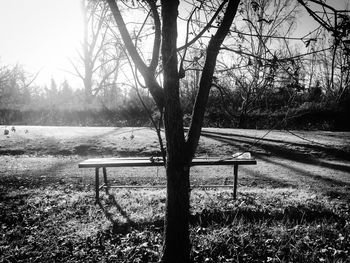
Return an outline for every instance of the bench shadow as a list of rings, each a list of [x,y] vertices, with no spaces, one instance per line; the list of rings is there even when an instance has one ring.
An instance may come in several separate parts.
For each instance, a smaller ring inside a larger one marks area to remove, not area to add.
[[[109,192],[105,194],[107,195],[108,204],[103,204],[100,199],[97,203],[107,219],[111,222],[112,226],[111,225],[111,230],[113,234],[124,234],[128,233],[132,229],[141,230],[147,228],[152,228],[158,230],[163,231],[164,223],[164,219],[159,219],[151,221],[136,222],[132,220],[124,209],[120,206],[116,200],[115,196]],[[113,218],[113,214],[108,209],[115,207],[120,214],[127,222],[121,222]]]
[[[126,223],[130,225],[136,224],[130,219],[130,218],[126,212],[117,202],[114,195],[113,195],[108,192],[109,193],[106,193],[108,201],[108,206],[115,207],[122,217],[126,219]],[[100,208],[103,212],[107,219],[113,224],[119,223],[113,218],[112,212],[111,214],[108,210],[107,204],[103,205],[100,199],[97,202]]]
[[[246,178],[247,182],[252,181],[252,184],[261,186],[261,184],[262,184],[269,187],[276,188],[283,188],[294,187],[296,186],[292,184],[281,179],[274,178],[267,175],[259,171],[253,171],[245,167],[241,167],[238,169],[244,171],[246,175],[250,176]]]

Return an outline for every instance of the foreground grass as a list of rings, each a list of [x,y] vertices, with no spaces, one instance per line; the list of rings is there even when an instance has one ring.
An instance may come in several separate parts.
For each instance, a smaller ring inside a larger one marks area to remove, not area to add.
[[[0,236],[0,262],[158,262],[161,252],[163,224],[162,218],[165,204],[165,190],[120,190],[109,195],[104,194],[100,205],[94,205],[93,190],[83,185],[64,185],[47,186],[37,189],[25,189],[3,192],[0,198]],[[271,190],[255,188],[247,188],[233,201],[231,191],[193,190],[191,196],[191,223],[192,257],[195,262],[350,262],[350,224],[349,205],[341,200],[331,200],[306,190],[283,188]]]

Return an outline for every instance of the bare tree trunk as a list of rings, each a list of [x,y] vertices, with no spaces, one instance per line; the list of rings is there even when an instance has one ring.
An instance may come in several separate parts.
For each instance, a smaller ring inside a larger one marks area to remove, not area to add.
[[[179,81],[177,65],[176,43],[177,37],[177,10],[179,2],[162,0],[163,33],[162,48],[162,56],[164,68],[164,83],[165,105],[164,119],[167,147],[167,162],[166,166],[167,186],[167,195],[164,239],[163,256],[162,261],[167,263],[174,262],[181,262],[185,263],[190,261],[189,220],[189,166],[186,162],[185,153],[185,142],[181,107],[179,97]]]
[[[84,83],[85,101],[85,108],[88,108],[92,101],[92,73],[88,66],[86,64],[85,66],[85,76]]]
[[[167,175],[167,200],[166,204],[165,227],[164,237],[163,256],[162,261],[168,263],[184,262],[185,263],[190,262],[190,252],[189,229],[189,166],[176,161],[171,162],[170,159],[176,159],[175,158],[169,158],[166,171]],[[183,159],[182,155],[177,157]]]
[[[87,107],[91,104],[92,98],[92,73],[90,69],[90,62],[91,62],[89,58],[90,56],[89,52],[88,31],[88,8],[85,2],[85,0],[81,0],[81,5],[84,22],[84,37],[83,44],[84,74],[85,78],[83,78],[84,85],[85,101],[85,108],[89,108]]]
[[[239,116],[239,121],[238,128],[243,129],[247,128],[246,127],[246,113],[243,111],[242,111]]]

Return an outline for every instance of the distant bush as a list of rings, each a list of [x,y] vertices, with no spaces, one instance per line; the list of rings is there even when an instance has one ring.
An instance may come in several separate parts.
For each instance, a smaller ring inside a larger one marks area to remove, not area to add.
[[[0,125],[7,125],[13,124],[20,125],[44,125],[67,126],[119,126],[117,127],[126,126],[149,126],[149,121],[147,115],[143,112],[129,111],[125,110],[110,110],[104,109],[96,110],[79,110],[57,109],[27,110],[9,109],[0,109]]]
[[[310,130],[350,130],[350,122],[347,120],[350,113],[349,107],[341,107],[323,102],[305,102],[298,107],[292,108],[286,106],[273,111],[269,110],[256,110],[249,113],[245,116],[245,128],[254,129],[287,129]],[[224,111],[215,110],[207,112],[204,126],[209,127],[223,127],[238,128],[241,116],[238,113],[229,115]],[[189,124],[188,117],[185,122]]]

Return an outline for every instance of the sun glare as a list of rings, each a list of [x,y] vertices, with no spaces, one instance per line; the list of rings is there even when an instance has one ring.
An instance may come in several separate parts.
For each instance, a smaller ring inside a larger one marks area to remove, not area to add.
[[[70,71],[68,59],[77,56],[76,50],[82,38],[83,30],[82,19],[79,0],[62,0],[58,1],[50,0],[16,0],[8,1],[0,0],[0,32],[2,36],[6,36],[0,45],[0,55],[1,63],[12,64],[19,63],[24,65],[29,71],[34,72],[41,70],[38,80],[40,82],[48,82],[48,78],[55,77],[61,78],[68,74],[64,70]]]

